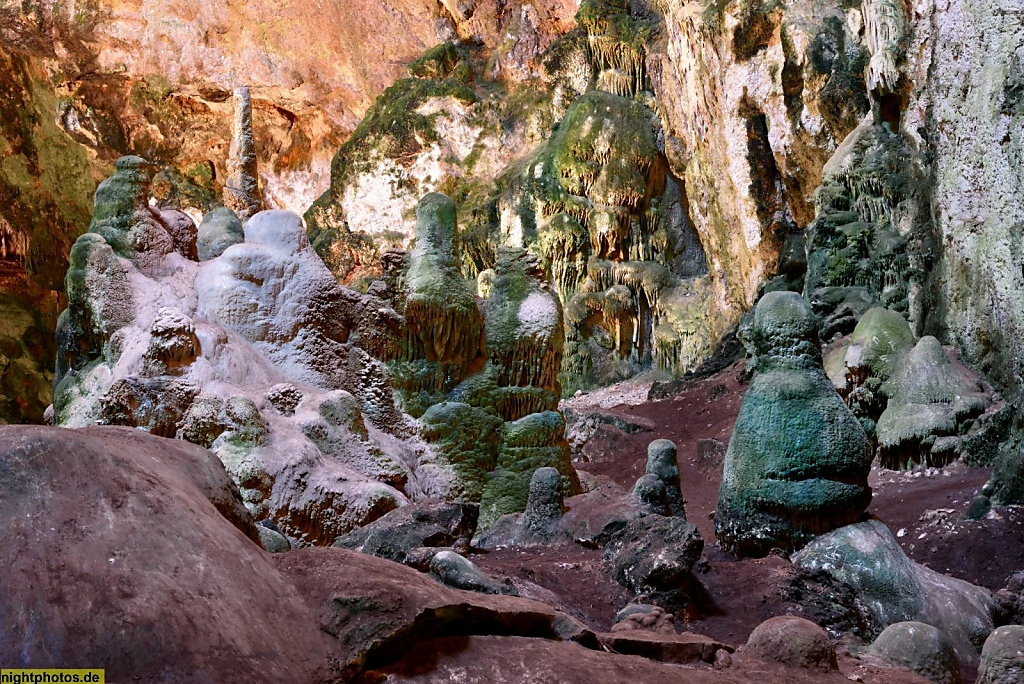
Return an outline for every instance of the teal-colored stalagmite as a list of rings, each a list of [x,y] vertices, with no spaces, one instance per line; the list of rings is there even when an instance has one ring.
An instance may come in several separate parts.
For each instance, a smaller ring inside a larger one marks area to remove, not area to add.
[[[868,443],[863,428],[825,376],[817,334],[818,319],[802,296],[791,292],[775,292],[765,295],[755,309],[752,322],[742,333],[752,356],[749,365],[753,372],[726,455],[715,521],[715,533],[724,548],[742,556],[764,555],[774,548],[790,551],[800,548],[814,536],[857,521],[872,498],[866,481],[870,466]]]

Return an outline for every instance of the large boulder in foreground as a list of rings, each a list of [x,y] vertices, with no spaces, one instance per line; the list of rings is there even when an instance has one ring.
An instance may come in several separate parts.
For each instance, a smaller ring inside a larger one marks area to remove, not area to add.
[[[309,681],[317,664],[326,662],[326,644],[296,592],[257,543],[258,533],[224,467],[212,453],[192,444],[153,437],[132,429],[99,427],[75,431],[13,426],[0,429],[0,568],[0,585],[5,617],[0,622],[0,662],[13,667],[105,667],[108,679],[176,682]]]
[[[715,518],[715,533],[724,549],[743,556],[764,556],[775,547],[793,552],[818,535],[859,520],[872,497],[867,481],[871,458],[864,429],[836,391],[823,370],[816,315],[800,295],[790,292],[771,292],[758,302],[750,327],[743,331],[752,358],[747,365],[753,372],[725,458],[722,482]]]
[[[536,601],[451,590],[407,566],[340,549],[303,549],[272,555],[260,549],[257,530],[222,464],[211,452],[187,442],[163,439],[124,427],[97,427],[78,430],[13,426],[0,428],[0,563],[0,593],[4,618],[0,623],[0,664],[29,668],[70,667],[105,668],[108,681],[156,681],[169,683],[278,681],[319,683],[349,681],[367,664],[385,664],[421,642],[440,635],[497,634],[544,639],[560,639],[559,613]]]
[[[793,556],[794,564],[808,570],[825,572],[854,588],[859,598],[872,614],[877,624],[887,626],[901,622],[921,622],[940,629],[949,639],[961,664],[971,667],[977,666],[979,650],[993,628],[992,612],[997,604],[988,590],[936,572],[909,559],[886,526],[875,519],[858,524],[844,527],[817,539]]]

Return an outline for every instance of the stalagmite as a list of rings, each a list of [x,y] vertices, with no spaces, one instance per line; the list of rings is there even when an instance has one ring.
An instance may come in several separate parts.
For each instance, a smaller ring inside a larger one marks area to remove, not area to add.
[[[234,111],[232,137],[227,164],[227,179],[224,189],[224,204],[235,212],[243,222],[263,208],[259,188],[257,158],[252,119],[250,91],[247,85],[234,90]]]

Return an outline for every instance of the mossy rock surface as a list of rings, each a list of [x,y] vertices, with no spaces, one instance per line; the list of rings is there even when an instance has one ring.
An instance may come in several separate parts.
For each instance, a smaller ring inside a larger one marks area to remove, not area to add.
[[[563,477],[562,491],[566,497],[579,493],[579,479],[571,463],[568,445],[564,438],[565,423],[561,415],[553,410],[529,415],[519,420],[506,423],[502,426],[497,466],[486,483],[481,501],[480,528],[485,529],[494,523],[501,515],[525,511],[528,502],[530,482],[535,471],[542,467],[554,467]]]
[[[473,501],[480,500],[491,472],[497,464],[502,422],[500,418],[480,408],[456,401],[445,401],[432,406],[422,415],[423,435],[437,457],[455,473],[458,483],[453,495],[457,498]]]

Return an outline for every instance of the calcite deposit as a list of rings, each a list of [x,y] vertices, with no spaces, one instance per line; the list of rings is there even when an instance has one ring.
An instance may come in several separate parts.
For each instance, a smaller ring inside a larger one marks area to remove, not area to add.
[[[746,335],[751,353],[752,376],[726,453],[721,487],[715,517],[715,533],[723,547],[740,555],[764,555],[774,548],[795,551],[821,533],[858,521],[872,497],[867,481],[871,460],[867,438],[858,420],[835,391],[822,369],[816,317],[802,296],[791,292],[775,292],[765,295],[758,304]]]
[[[535,260],[514,252],[501,262],[489,301],[478,302],[461,281],[452,256],[456,220],[453,202],[436,193],[422,199],[417,246],[391,284],[379,280],[366,296],[338,284],[309,243],[299,216],[280,210],[258,212],[236,234],[239,219],[227,208],[215,211],[197,228],[186,215],[149,206],[150,175],[142,158],[119,159],[116,173],[97,190],[93,225],[73,246],[67,282],[68,308],[61,318],[54,409],[55,424],[71,428],[97,423],[139,427],[159,436],[183,438],[211,449],[221,458],[255,516],[269,520],[296,543],[325,543],[414,499],[430,495],[482,502],[484,524],[526,505],[526,488],[536,467],[557,466],[569,494],[579,489],[557,408],[559,364],[563,337],[560,303],[548,290]]]
[[[865,0],[829,4],[814,0],[398,0],[343,3],[27,0],[0,3],[0,421],[53,424],[0,429],[0,550],[8,555],[0,649],[23,665],[108,665],[112,676],[210,682],[268,674],[291,681],[764,681],[955,682],[980,666],[980,681],[1011,680],[1020,669],[1019,634],[1003,625],[1023,622],[1020,529],[1024,499],[1024,287],[1021,0]],[[196,623],[197,607],[232,608]]]

